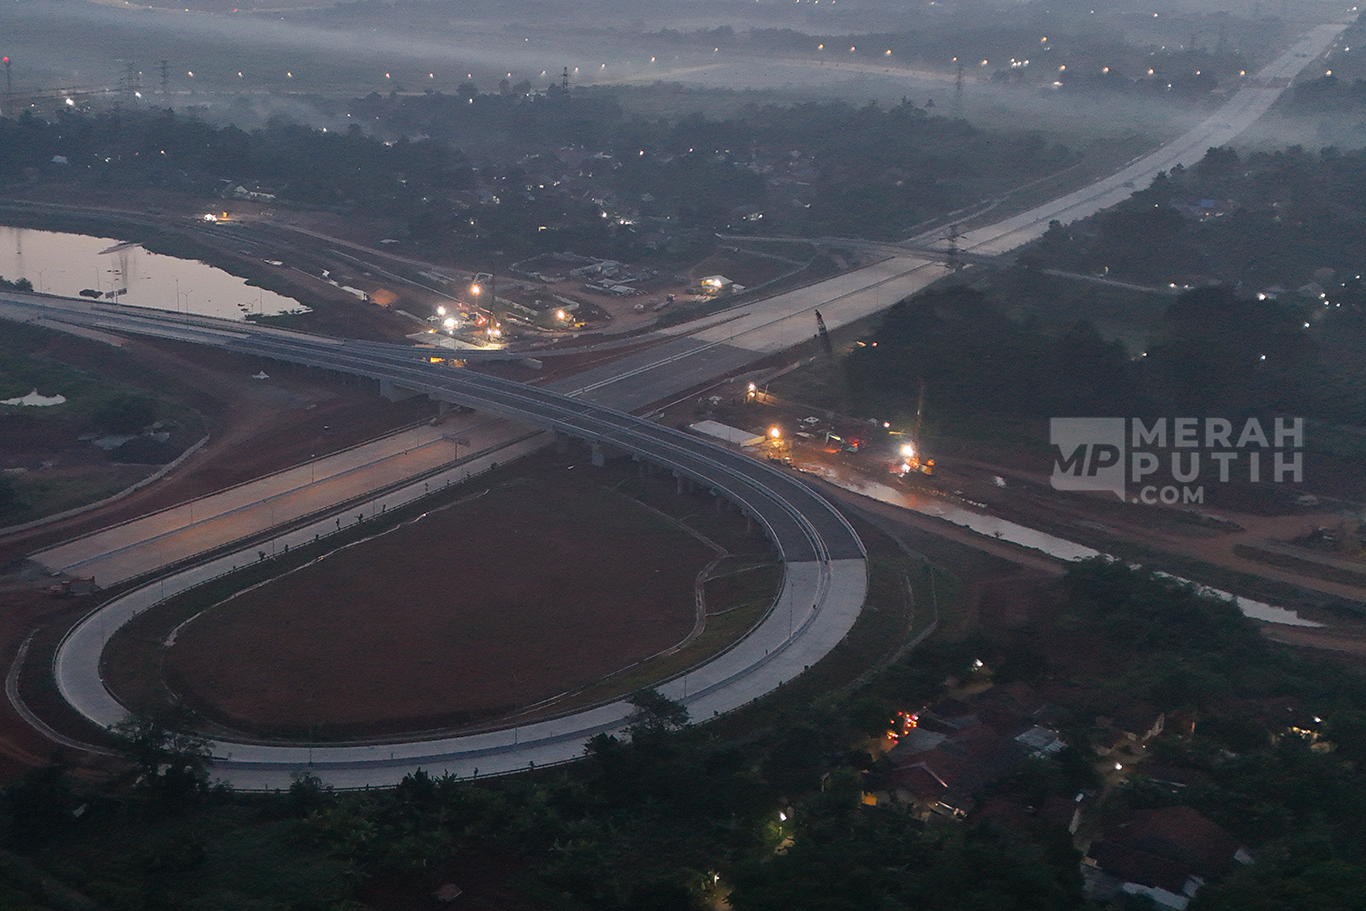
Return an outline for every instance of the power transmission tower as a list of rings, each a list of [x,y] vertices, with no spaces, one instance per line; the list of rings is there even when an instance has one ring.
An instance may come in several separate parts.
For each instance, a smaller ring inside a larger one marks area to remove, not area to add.
[[[160,63],[160,92],[163,96],[169,93],[169,62],[163,59]]]
[[[570,79],[567,65],[563,70],[561,81],[561,87],[562,93],[566,96],[568,95],[570,86]]]
[[[125,73],[122,79],[122,93],[130,103],[140,96],[141,86],[140,82],[141,74],[134,62],[130,61],[126,63]]]
[[[11,69],[12,61],[8,56],[4,56],[3,61],[5,72],[5,93],[4,114],[7,116],[13,116],[13,95],[11,77]]]

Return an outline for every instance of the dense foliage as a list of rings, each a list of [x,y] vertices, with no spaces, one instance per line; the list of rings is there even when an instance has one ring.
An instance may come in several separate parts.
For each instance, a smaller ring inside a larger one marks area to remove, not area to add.
[[[245,797],[205,787],[199,741],[176,730],[177,719],[130,725],[125,747],[139,769],[134,790],[95,791],[54,767],[41,768],[4,789],[0,815],[9,855],[0,851],[0,895],[17,908],[58,908],[51,876],[116,911],[152,908],[358,909],[357,899],[418,902],[445,881],[499,897],[505,907],[695,910],[724,893],[739,911],[774,908],[1075,909],[1103,907],[1083,898],[1078,855],[1065,829],[1044,820],[1004,829],[996,821],[920,823],[899,810],[862,803],[886,769],[859,749],[863,734],[880,732],[891,712],[937,699],[946,676],[970,674],[974,655],[988,660],[998,682],[1025,678],[1057,703],[1072,747],[1052,758],[1033,760],[982,795],[1026,806],[1054,795],[1100,790],[1088,739],[1092,718],[1127,700],[1144,699],[1170,719],[1149,760],[1188,769],[1197,782],[1183,791],[1158,785],[1140,766],[1101,808],[1188,805],[1224,826],[1259,862],[1205,887],[1192,908],[1302,909],[1356,906],[1366,887],[1366,780],[1366,680],[1360,672],[1293,653],[1266,640],[1232,605],[1199,596],[1185,584],[1099,559],[1073,567],[1056,591],[1056,612],[1032,626],[953,642],[934,641],[879,674],[852,697],[822,702],[733,744],[702,728],[683,728],[679,707],[653,693],[642,694],[629,737],[597,736],[577,766],[486,782],[414,774],[392,790],[340,794],[305,774],[284,795]],[[1286,720],[1312,717],[1311,732],[1297,735]]]
[[[1304,309],[1281,301],[1261,300],[1218,287],[1187,291],[1169,304],[1144,352],[1136,358],[1119,342],[1105,340],[1087,320],[1057,328],[1008,313],[1013,276],[980,290],[963,284],[937,288],[897,304],[887,312],[869,344],[856,348],[843,362],[851,388],[869,414],[912,413],[918,401],[920,380],[925,382],[928,420],[964,422],[995,414],[1028,417],[1104,415],[1295,413],[1363,420],[1366,411],[1324,382],[1318,345],[1303,329]]]
[[[1274,289],[1295,290],[1314,280],[1334,303],[1360,312],[1366,295],[1358,279],[1360,249],[1366,233],[1366,151],[1326,148],[1315,154],[1293,146],[1285,151],[1251,154],[1242,159],[1233,149],[1210,149],[1197,165],[1164,173],[1122,205],[1059,229],[1032,252],[1029,260],[1042,267],[1093,273],[1150,284],[1193,284],[1214,280],[1239,286],[1249,293]]]
[[[1200,597],[1188,586],[1114,562],[1094,561],[1069,571],[1064,612],[1054,624],[1070,642],[1086,641],[1097,665],[1109,668],[1089,704],[1100,711],[1109,699],[1140,698],[1168,714],[1169,729],[1188,725],[1193,734],[1157,740],[1154,760],[1190,770],[1195,783],[1184,789],[1157,786],[1139,769],[1116,798],[1124,806],[1147,807],[1186,803],[1220,824],[1256,854],[1259,862],[1200,892],[1192,909],[1296,909],[1355,907],[1366,893],[1366,845],[1361,822],[1366,819],[1366,715],[1366,679],[1358,670],[1271,644],[1232,604]]]
[[[1211,149],[1197,166],[1164,174],[1120,206],[1067,226],[1056,223],[1008,269],[920,295],[889,310],[873,339],[879,345],[859,348],[845,361],[852,390],[869,413],[913,410],[920,379],[927,384],[928,419],[970,420],[983,415],[1292,413],[1352,424],[1366,422],[1366,285],[1359,276],[1358,251],[1366,239],[1366,152],[1340,153],[1329,148],[1315,155],[1294,149],[1242,159],[1231,149]],[[1117,280],[1151,288],[1120,286]]]
[[[697,232],[753,231],[761,216],[765,231],[895,237],[941,211],[953,210],[1052,172],[1076,156],[1036,134],[1001,135],[939,117],[906,101],[888,110],[839,103],[745,106],[739,115],[719,120],[698,115],[649,118],[626,114],[610,90],[528,94],[529,85],[485,95],[471,86],[458,94],[373,95],[351,102],[346,132],[326,132],[275,119],[261,129],[217,128],[187,116],[143,109],[96,115],[75,110],[0,120],[0,186],[50,181],[102,189],[156,187],[205,196],[257,193],[285,203],[361,212],[389,223],[401,238],[458,251],[498,247],[512,253],[571,248],[608,253],[615,249],[676,244]]]

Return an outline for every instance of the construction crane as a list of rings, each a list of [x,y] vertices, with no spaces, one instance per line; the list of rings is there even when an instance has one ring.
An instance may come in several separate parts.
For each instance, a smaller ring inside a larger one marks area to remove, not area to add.
[[[819,337],[823,348],[826,354],[833,359],[834,355],[833,345],[825,323],[819,311],[815,310],[815,315]]]
[[[933,474],[934,459],[924,459],[920,446],[920,436],[926,387],[923,377],[920,381],[919,395],[915,417],[910,437],[910,441],[901,447],[901,453],[902,458],[900,472],[902,476],[914,470],[927,475]]]

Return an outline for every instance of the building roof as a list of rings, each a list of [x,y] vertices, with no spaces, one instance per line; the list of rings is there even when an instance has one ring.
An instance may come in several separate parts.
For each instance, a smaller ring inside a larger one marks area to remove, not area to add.
[[[978,705],[989,704],[996,706],[1020,719],[1031,718],[1045,708],[1047,703],[1033,688],[1023,681],[1016,681],[992,687],[977,700]]]
[[[713,437],[739,446],[753,446],[763,442],[765,437],[737,428],[710,420],[706,420],[689,424],[689,429],[696,433]]]
[[[1013,764],[1020,756],[1012,741],[1002,736],[989,726],[978,725],[951,734],[940,747],[942,751],[963,754],[988,769],[993,769],[1003,763]]]
[[[1066,743],[1062,740],[1056,731],[1036,725],[1016,736],[1014,740],[1037,755],[1053,755],[1066,747]]]
[[[896,745],[885,754],[894,765],[898,765],[912,756],[937,747],[947,739],[945,734],[920,727],[915,727],[900,736]]]
[[[1177,895],[1182,894],[1191,873],[1180,863],[1114,842],[1096,842],[1090,847],[1089,855],[1103,871],[1124,882],[1163,889]]]
[[[1106,826],[1104,838],[1093,843],[1088,853],[1103,870],[1125,881],[1162,888],[1179,894],[1190,876],[1205,877],[1221,875],[1233,866],[1238,849],[1236,841],[1222,828],[1190,807],[1180,805],[1133,812]]]
[[[1148,704],[1135,702],[1127,705],[1114,713],[1109,720],[1109,726],[1120,732],[1142,738],[1154,727],[1163,714],[1155,708]]]

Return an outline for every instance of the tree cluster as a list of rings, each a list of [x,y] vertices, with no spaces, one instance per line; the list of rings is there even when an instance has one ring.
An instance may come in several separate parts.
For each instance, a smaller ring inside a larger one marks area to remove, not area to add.
[[[926,420],[952,425],[991,416],[1039,417],[1218,413],[1236,415],[1256,413],[1351,414],[1349,402],[1324,388],[1317,344],[1303,331],[1303,311],[1280,302],[1239,295],[1226,288],[1203,288],[1183,293],[1168,308],[1157,336],[1140,356],[1131,355],[1122,343],[1104,340],[1088,321],[1056,329],[1009,313],[1007,283],[980,290],[962,284],[933,289],[895,305],[884,316],[870,344],[855,348],[842,363],[851,388],[867,413],[911,415],[917,406],[920,381],[925,382]]]

